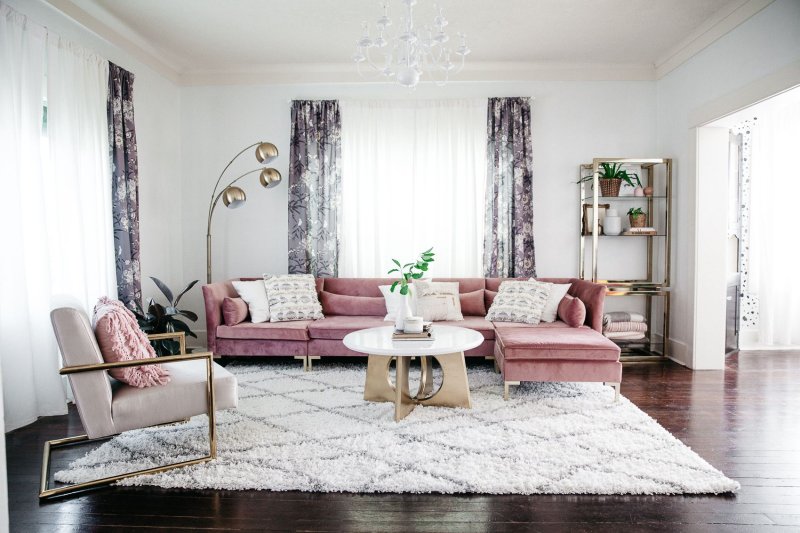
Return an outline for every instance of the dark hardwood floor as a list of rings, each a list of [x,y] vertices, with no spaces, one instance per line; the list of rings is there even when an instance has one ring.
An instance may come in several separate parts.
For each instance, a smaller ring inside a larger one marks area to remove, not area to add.
[[[699,532],[724,531],[800,531],[800,352],[744,352],[729,358],[726,370],[693,372],[674,364],[625,366],[622,393],[717,468],[743,484],[739,494],[722,496],[535,496],[356,494],[283,492],[166,490],[157,488],[109,488],[41,505],[37,497],[42,441],[83,432],[74,408],[67,416],[46,418],[6,435],[11,531],[122,531],[139,529],[289,531],[576,531],[676,531]]]

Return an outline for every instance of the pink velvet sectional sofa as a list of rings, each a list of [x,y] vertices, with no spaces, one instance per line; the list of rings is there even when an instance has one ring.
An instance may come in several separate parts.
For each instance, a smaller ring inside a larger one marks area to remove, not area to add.
[[[560,321],[536,325],[487,321],[485,315],[503,279],[493,278],[437,278],[433,281],[458,281],[464,321],[435,323],[465,327],[480,332],[485,339],[481,345],[465,353],[466,356],[493,358],[503,376],[507,399],[510,385],[517,385],[523,381],[567,381],[604,382],[612,385],[618,395],[621,376],[620,350],[618,346],[601,334],[605,287],[584,280],[565,278],[538,278],[542,281],[562,284],[572,283],[568,294],[581,300],[586,308],[585,325],[575,328]],[[216,356],[292,356],[303,360],[305,368],[310,369],[311,361],[324,356],[364,356],[346,348],[342,341],[345,335],[355,330],[390,325],[384,320],[386,309],[379,286],[391,284],[392,278],[317,278],[316,285],[325,318],[317,321],[271,322],[254,324],[248,321],[233,325],[225,324],[222,309],[224,299],[239,297],[230,281],[209,284],[202,287],[205,302],[208,350]],[[261,278],[239,278],[243,280],[255,280]]]

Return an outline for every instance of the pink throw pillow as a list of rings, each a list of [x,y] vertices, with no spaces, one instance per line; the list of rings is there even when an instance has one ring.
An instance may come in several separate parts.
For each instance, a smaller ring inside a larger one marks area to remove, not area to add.
[[[96,338],[105,362],[130,361],[128,360],[156,358],[156,354],[145,333],[139,328],[134,314],[119,301],[101,297],[94,309],[94,325]],[[109,371],[114,378],[129,385],[141,388],[166,384],[170,380],[168,371],[158,364],[140,366],[115,369]]]
[[[222,312],[225,325],[232,326],[245,321],[248,315],[248,304],[241,298],[233,298],[227,297],[223,299],[222,308]]]
[[[497,295],[497,291],[492,291],[487,289],[485,292],[485,305],[486,309],[489,309],[493,303],[494,300]]]
[[[559,318],[564,322],[571,327],[579,327],[584,324],[586,316],[586,308],[584,303],[579,299],[566,294],[559,304],[557,313]]]
[[[466,293],[460,293],[459,296],[461,311],[464,316],[486,316],[486,308],[484,300],[484,289],[479,289],[474,291]]]

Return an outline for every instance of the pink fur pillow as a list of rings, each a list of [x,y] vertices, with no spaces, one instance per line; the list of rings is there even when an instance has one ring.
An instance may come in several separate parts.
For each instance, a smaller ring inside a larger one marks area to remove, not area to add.
[[[126,361],[140,359],[156,358],[156,354],[145,333],[139,328],[134,314],[119,301],[103,297],[98,302],[94,310],[94,325],[95,333],[104,361],[109,362]],[[110,370],[110,374],[116,379],[129,385],[139,388],[166,384],[170,381],[168,371],[158,364],[116,369]]]
[[[571,327],[579,327],[584,324],[586,316],[586,308],[584,303],[579,299],[566,294],[562,299],[558,306],[557,314],[559,319],[561,320]]]
[[[223,299],[222,310],[225,325],[232,326],[240,323],[246,320],[249,311],[247,303],[241,298],[233,298],[227,297]]]

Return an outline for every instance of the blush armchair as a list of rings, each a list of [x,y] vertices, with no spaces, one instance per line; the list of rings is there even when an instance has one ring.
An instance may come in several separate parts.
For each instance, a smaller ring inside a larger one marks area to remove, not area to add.
[[[43,499],[65,495],[110,484],[129,477],[160,472],[213,460],[216,456],[216,436],[215,411],[236,407],[238,402],[236,377],[215,362],[210,352],[186,354],[184,333],[150,335],[150,339],[177,338],[181,347],[181,354],[154,359],[139,359],[108,363],[104,362],[95,336],[86,314],[74,308],[58,308],[51,312],[51,321],[65,365],[59,372],[69,378],[80,417],[86,434],[46,442],[44,448],[39,497]],[[178,422],[200,414],[208,414],[209,453],[198,458],[81,483],[52,488],[48,487],[51,452],[57,448],[105,440],[125,431]],[[146,365],[159,363],[169,370],[170,382],[164,385],[141,388],[133,387],[111,379],[107,371],[111,369]]]

